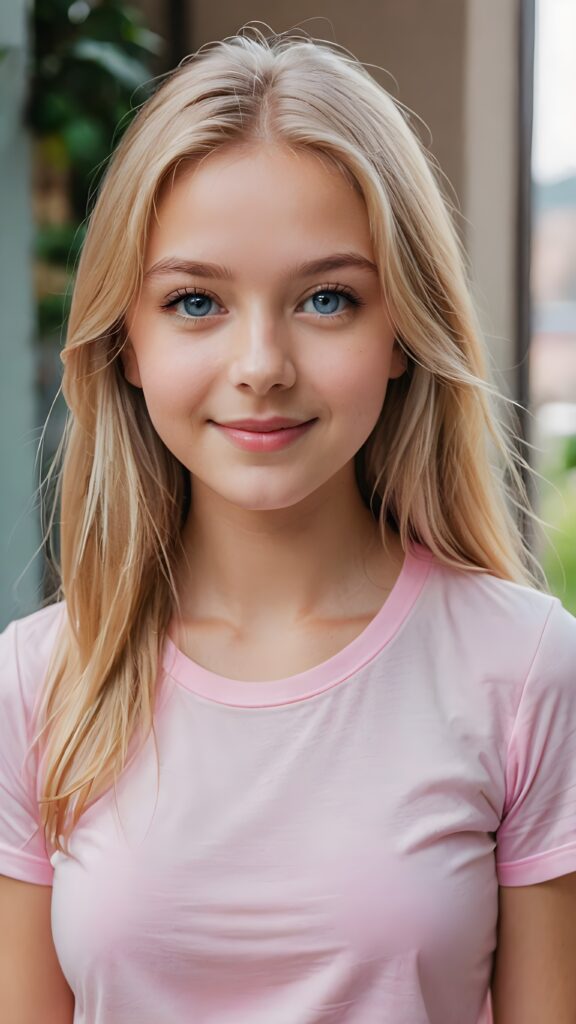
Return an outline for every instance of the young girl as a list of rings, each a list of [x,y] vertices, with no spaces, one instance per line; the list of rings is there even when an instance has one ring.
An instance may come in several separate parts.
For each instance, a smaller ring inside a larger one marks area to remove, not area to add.
[[[117,148],[94,208],[78,271],[64,354],[64,390],[71,412],[61,487],[61,601],[9,626],[1,637],[0,792],[0,1017],[7,1024],[476,1024],[493,1010],[496,1024],[570,1024],[576,1016],[576,621],[540,579],[511,507],[527,505],[513,451],[494,409],[497,398],[469,296],[464,258],[430,163],[398,104],[343,49],[303,37],[254,31],[208,45],[180,66],[145,104]]]

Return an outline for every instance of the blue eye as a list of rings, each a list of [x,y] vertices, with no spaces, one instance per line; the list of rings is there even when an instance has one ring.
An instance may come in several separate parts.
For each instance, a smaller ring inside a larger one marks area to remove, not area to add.
[[[174,309],[175,315],[190,322],[205,319],[214,314],[207,313],[211,303],[216,301],[208,292],[200,288],[180,289],[162,305],[161,309]],[[320,302],[320,313],[317,306],[315,311],[318,319],[337,319],[345,314],[347,309],[337,311],[334,307],[334,297],[345,299],[348,306],[357,307],[366,304],[348,288],[341,286],[322,286],[304,300],[303,305],[311,300]],[[183,312],[178,312],[178,306],[182,306]]]
[[[209,307],[211,302],[215,301],[204,289],[197,288],[195,289],[180,289],[161,306],[162,309],[167,310],[173,309],[176,315],[182,319],[189,320],[206,319],[206,307]],[[184,312],[177,311],[179,306],[183,307]]]
[[[331,315],[342,312],[342,310],[337,311],[334,307],[334,296],[337,300],[344,298],[347,302],[353,306],[357,306],[361,304],[359,300],[351,293],[347,289],[339,288],[323,288],[314,293],[305,300],[305,302],[316,301],[320,302],[320,308],[322,312]]]

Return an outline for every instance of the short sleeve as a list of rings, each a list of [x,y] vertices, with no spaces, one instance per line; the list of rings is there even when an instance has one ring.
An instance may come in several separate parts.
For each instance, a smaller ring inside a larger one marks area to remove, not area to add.
[[[576,619],[555,597],[552,604],[522,691],[508,747],[506,769],[506,795],[504,811],[496,836],[496,860],[498,883],[505,886],[530,885],[576,871]]]
[[[20,880],[43,884],[52,884],[53,869],[45,847],[43,828],[40,823],[36,795],[37,781],[35,771],[36,759],[28,753],[32,737],[31,702],[22,681],[17,643],[18,623],[13,621],[0,635],[0,873]]]

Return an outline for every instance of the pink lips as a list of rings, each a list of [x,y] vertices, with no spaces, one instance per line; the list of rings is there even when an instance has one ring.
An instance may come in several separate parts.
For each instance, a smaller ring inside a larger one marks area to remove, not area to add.
[[[256,452],[273,452],[289,446],[302,436],[312,427],[316,420],[312,420],[292,427],[286,427],[274,430],[260,431],[245,428],[229,427],[211,421],[218,430],[224,434],[233,445],[244,450]]]

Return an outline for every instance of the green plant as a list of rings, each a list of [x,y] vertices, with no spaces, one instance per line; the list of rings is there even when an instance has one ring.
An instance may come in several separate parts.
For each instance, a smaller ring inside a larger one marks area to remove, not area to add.
[[[576,616],[576,436],[571,436],[549,444],[549,450],[540,470],[547,483],[540,486],[540,515],[551,526],[545,531],[549,544],[543,549],[542,562],[552,592],[560,598],[568,610]]]
[[[149,96],[152,86],[152,65],[163,49],[163,40],[147,28],[141,11],[119,0],[35,0],[31,30],[33,41],[33,65],[27,115],[27,122],[37,140],[37,155],[45,174],[60,182],[69,212],[68,220],[63,223],[39,222],[36,240],[36,256],[41,263],[64,268],[70,279],[62,291],[38,295],[38,323],[43,336],[61,330],[66,315],[73,268],[84,237],[84,223],[90,202],[110,154],[138,107]]]
[[[576,435],[570,435],[565,439],[564,448],[564,464],[566,470],[576,469]]]

